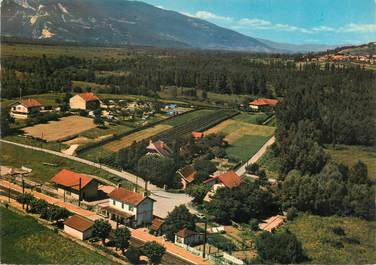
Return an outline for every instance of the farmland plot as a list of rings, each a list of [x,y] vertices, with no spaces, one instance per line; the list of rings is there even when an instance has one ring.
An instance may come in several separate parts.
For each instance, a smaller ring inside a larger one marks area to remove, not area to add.
[[[148,128],[144,130],[139,131],[123,137],[118,140],[115,140],[108,143],[104,145],[105,148],[110,150],[114,152],[132,145],[133,142],[138,142],[153,136],[154,135],[169,129],[172,126],[163,124],[160,124],[153,127]]]
[[[52,121],[46,124],[39,124],[34,126],[28,127],[23,129],[26,134],[31,136],[45,140],[49,142],[51,141],[55,141],[63,139],[67,137],[76,135],[82,132],[96,127],[96,126],[91,118],[84,117],[78,116],[69,116],[61,118],[59,121]]]

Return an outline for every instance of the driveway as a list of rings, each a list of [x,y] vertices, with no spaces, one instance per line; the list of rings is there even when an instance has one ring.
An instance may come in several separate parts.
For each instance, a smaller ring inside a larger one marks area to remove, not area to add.
[[[180,193],[171,193],[164,190],[148,182],[148,189],[152,194],[150,197],[156,200],[154,210],[154,214],[163,218],[167,216],[168,212],[172,211],[174,207],[183,204],[187,204],[191,202],[192,198],[186,194]],[[99,168],[121,178],[125,179],[129,181],[142,187],[144,187],[145,183],[143,179],[135,175],[125,171],[119,171],[104,165],[97,163],[84,159],[70,155],[51,150],[28,145],[22,144],[0,139],[0,142],[6,143],[25,148],[43,152],[72,160],[94,167]],[[189,210],[194,213],[193,209]]]

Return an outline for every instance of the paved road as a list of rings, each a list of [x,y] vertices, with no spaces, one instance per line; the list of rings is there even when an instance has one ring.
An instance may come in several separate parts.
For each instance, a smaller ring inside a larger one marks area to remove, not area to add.
[[[261,147],[257,153],[253,156],[244,164],[235,172],[240,176],[242,176],[246,171],[246,167],[249,163],[250,164],[257,162],[266,151],[268,147],[272,145],[275,141],[275,136],[273,136]]]
[[[154,241],[159,243],[164,246],[169,254],[173,255],[191,263],[201,265],[210,265],[210,262],[201,258],[170,242],[166,241],[161,237],[157,237],[150,234],[146,228],[141,228],[137,229],[130,229],[132,237],[143,242]],[[60,200],[52,197],[29,189],[25,189],[25,193],[26,192],[32,193],[34,197],[45,200],[49,203],[57,205],[63,207],[76,214],[87,217],[89,219],[93,220],[102,219],[102,217],[91,211],[83,209],[75,205]],[[0,180],[0,189],[6,190],[11,189],[22,193],[22,187],[19,186],[4,180]],[[116,223],[110,220],[113,229],[117,228],[116,227]],[[11,203],[17,204],[13,199]],[[1,199],[7,199],[6,197],[2,196]]]
[[[170,193],[148,182],[148,189],[153,193],[150,197],[156,200],[154,210],[154,214],[163,218],[167,216],[168,212],[173,210],[174,207],[183,204],[187,204],[191,202],[192,198],[186,194],[178,193]],[[0,139],[0,142],[6,143],[18,146],[29,149],[43,152],[47,153],[72,160],[91,166],[101,169],[121,178],[125,179],[129,181],[142,187],[144,187],[145,183],[142,178],[138,177],[135,175],[125,171],[119,171],[104,165],[97,163],[84,159],[66,154],[51,150],[28,145],[22,144]],[[193,212],[195,210],[189,209]]]

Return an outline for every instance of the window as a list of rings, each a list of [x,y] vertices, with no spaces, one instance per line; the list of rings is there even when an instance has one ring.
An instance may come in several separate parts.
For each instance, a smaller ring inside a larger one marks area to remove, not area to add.
[[[122,209],[124,209],[124,203],[122,203]]]
[[[129,211],[132,211],[133,213],[134,207],[133,206],[129,206]]]
[[[66,191],[66,195],[71,195],[71,192],[70,191]]]
[[[114,199],[113,201],[113,205],[116,205],[116,203]]]

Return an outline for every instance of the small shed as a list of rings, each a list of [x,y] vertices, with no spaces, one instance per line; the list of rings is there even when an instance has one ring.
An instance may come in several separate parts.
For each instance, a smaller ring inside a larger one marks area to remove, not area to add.
[[[186,228],[179,230],[175,235],[175,242],[176,244],[189,245],[189,246],[201,244],[204,240],[204,234],[193,231]]]
[[[78,215],[74,215],[65,220],[64,225],[64,232],[74,237],[82,240],[86,240],[92,236],[93,228],[93,221],[90,220],[84,217]]]

